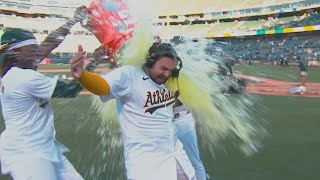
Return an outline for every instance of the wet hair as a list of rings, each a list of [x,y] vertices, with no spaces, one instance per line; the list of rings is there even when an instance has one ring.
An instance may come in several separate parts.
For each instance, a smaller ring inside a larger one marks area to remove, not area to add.
[[[175,59],[176,61],[180,60],[180,59],[176,52],[171,44],[167,43],[163,43],[155,42],[150,48],[147,56],[144,65],[149,68],[152,68],[153,66],[160,58],[165,57],[169,57]]]

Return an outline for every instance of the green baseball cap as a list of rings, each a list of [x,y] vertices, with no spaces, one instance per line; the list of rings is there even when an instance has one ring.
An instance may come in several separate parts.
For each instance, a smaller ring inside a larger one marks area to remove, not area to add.
[[[7,30],[1,37],[0,48],[0,65],[3,64],[6,59],[7,59],[8,55],[12,54],[12,52],[9,52],[10,50],[33,44],[37,44],[37,43],[36,39],[32,33],[26,30],[21,29],[17,28]]]
[[[1,49],[7,49],[9,50],[21,47],[32,44],[37,44],[37,43],[36,39],[32,33],[26,30],[15,28],[7,30],[1,37],[0,48]]]

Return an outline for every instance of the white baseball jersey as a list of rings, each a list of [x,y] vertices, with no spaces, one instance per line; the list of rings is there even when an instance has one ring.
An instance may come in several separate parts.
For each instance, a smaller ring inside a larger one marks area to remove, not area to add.
[[[184,150],[180,141],[176,139],[175,125],[173,122],[173,115],[174,93],[169,91],[164,85],[158,85],[141,69],[129,66],[123,66],[103,76],[110,86],[111,92],[111,96],[102,96],[101,101],[107,101],[112,98],[116,98],[120,124],[124,146],[125,161],[128,179],[141,180],[177,180],[177,175],[176,164],[177,160],[190,180],[195,174],[194,170]]]
[[[12,67],[2,79],[2,84],[0,90],[1,103],[5,126],[5,129],[2,133],[0,139],[0,156],[2,168],[2,173],[8,173],[13,164],[14,160],[20,156],[30,156],[43,158],[55,162],[60,162],[62,158],[62,153],[69,150],[55,140],[55,130],[53,124],[53,112],[49,101],[56,85],[57,79],[50,78],[45,76],[40,73],[30,69],[23,69]]]
[[[174,121],[176,125],[178,133],[180,137],[187,133],[191,130],[195,128],[195,121],[193,117],[191,112],[189,112],[185,106],[186,105],[180,105],[182,106],[175,107],[174,110],[175,117]]]

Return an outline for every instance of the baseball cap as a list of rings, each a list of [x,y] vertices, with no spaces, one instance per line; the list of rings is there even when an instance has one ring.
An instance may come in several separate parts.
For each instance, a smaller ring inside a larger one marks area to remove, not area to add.
[[[36,40],[36,39],[32,33],[26,30],[21,29],[17,28],[13,28],[6,31],[1,37],[1,44],[0,49],[10,50],[33,44],[38,44]]]

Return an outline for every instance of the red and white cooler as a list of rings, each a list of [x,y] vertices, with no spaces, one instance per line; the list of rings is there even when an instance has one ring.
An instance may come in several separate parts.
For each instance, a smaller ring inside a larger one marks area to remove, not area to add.
[[[129,11],[124,1],[122,0],[94,0],[87,9],[88,11],[88,16],[90,23],[90,28],[92,32],[100,42],[104,48],[108,50],[108,54],[113,57],[124,43],[129,39],[133,37],[133,31],[134,27],[133,18],[129,13]]]

